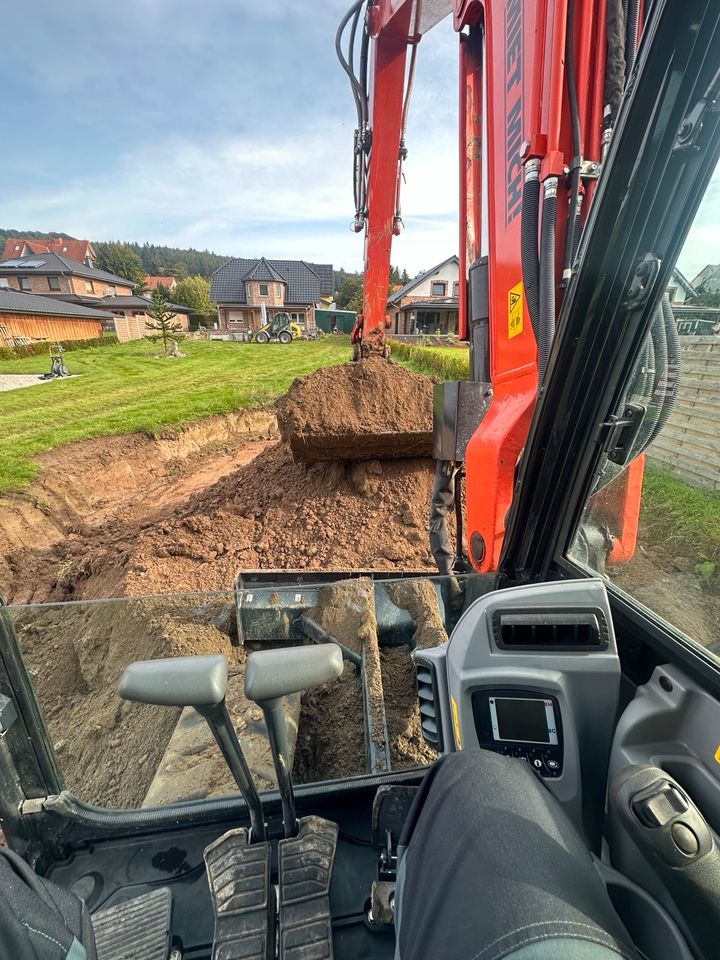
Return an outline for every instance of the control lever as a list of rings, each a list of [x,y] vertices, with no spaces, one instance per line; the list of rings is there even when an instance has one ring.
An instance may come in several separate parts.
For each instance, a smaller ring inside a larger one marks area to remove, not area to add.
[[[343,658],[341,648],[334,643],[309,646],[301,646],[254,652],[248,657],[245,678],[245,695],[261,707],[265,718],[282,804],[285,838],[291,838],[297,835],[297,823],[282,700],[286,696],[309,689],[331,679],[337,678],[343,672]]]
[[[653,894],[678,922],[697,955],[707,960],[717,956],[717,942],[720,925],[720,850],[706,821],[687,793],[674,778],[659,768],[647,765],[634,765],[623,769],[614,779],[609,790],[609,838],[612,863],[619,871]]]
[[[125,669],[119,685],[119,694],[123,699],[148,704],[182,707],[191,706],[205,719],[249,809],[253,842],[264,842],[267,837],[262,805],[260,798],[227,710],[225,702],[228,674],[228,661],[224,655],[182,657],[134,662]]]

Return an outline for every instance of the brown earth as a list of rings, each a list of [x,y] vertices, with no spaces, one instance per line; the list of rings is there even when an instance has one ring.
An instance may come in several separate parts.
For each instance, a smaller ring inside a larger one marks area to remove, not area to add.
[[[295,464],[287,444],[280,443],[263,448],[254,459],[174,505],[133,518],[125,513],[98,525],[75,527],[49,550],[25,549],[9,559],[16,576],[8,596],[15,603],[59,601],[115,596],[230,589],[239,569],[322,569],[411,570],[433,569],[425,532],[433,479],[432,460],[416,459],[356,464],[342,463]]]
[[[333,459],[346,460],[396,459],[403,457],[430,457],[432,452],[432,381],[378,357],[356,363],[327,367],[295,380],[289,390],[278,402],[278,423],[282,438],[289,443],[295,460],[308,462]]]
[[[141,804],[178,718],[179,711],[124,703],[117,698],[117,682],[125,666],[136,659],[208,652],[237,653],[226,636],[234,624],[234,611],[222,618],[197,619],[196,607],[205,610],[206,598],[148,599],[148,595],[230,589],[239,569],[433,569],[425,532],[433,475],[432,461],[424,458],[356,462],[296,463],[286,442],[271,442],[275,427],[271,412],[220,417],[159,439],[141,436],[102,438],[60,448],[41,458],[41,474],[26,496],[7,498],[0,507],[0,534],[5,538],[0,567],[0,590],[13,602],[12,615],[69,787],[83,799],[115,807]],[[351,664],[340,681],[309,694],[301,723],[295,771],[301,780],[351,775],[366,771],[362,682]],[[341,640],[357,627],[353,642],[373,646],[362,627],[367,609],[356,624],[339,605],[333,617],[330,603],[315,613],[322,626]],[[393,719],[391,753],[402,756],[401,740],[413,717],[406,724]],[[376,686],[393,680],[380,661],[375,630],[373,663]],[[80,600],[69,606],[17,606]],[[113,597],[127,597],[103,605],[84,602]],[[413,680],[405,670],[400,686]]]
[[[180,709],[143,705],[120,700],[116,690],[124,668],[134,660],[200,654],[224,653],[233,665],[243,657],[242,648],[232,646],[230,637],[213,625],[225,605],[216,599],[197,597],[118,600],[108,603],[82,603],[66,606],[11,607],[8,611],[20,641],[26,663],[52,737],[67,787],[83,800],[113,807],[136,807],[141,804],[179,717]]]

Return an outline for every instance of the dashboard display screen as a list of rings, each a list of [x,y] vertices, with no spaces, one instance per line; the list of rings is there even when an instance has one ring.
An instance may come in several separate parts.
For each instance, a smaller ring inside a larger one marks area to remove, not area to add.
[[[558,745],[557,727],[552,701],[543,699],[531,699],[490,697],[489,704],[494,739],[498,741],[514,741],[553,745]]]

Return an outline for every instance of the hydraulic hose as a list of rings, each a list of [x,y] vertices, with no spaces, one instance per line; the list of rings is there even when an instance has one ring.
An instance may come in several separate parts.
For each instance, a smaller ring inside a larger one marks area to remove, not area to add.
[[[352,39],[354,40],[355,31],[359,14],[365,0],[356,0],[343,17],[336,32],[335,43],[336,54],[341,65],[350,80],[355,102],[359,128],[367,119],[367,101],[363,97],[362,87],[355,74],[351,65],[353,58],[352,47],[350,51],[350,62],[345,58],[342,48],[342,37],[347,25],[351,18],[355,17],[355,24],[352,30]]]
[[[625,85],[626,71],[625,53],[626,37],[625,24],[626,20],[623,0],[606,0],[606,63],[604,87],[604,115],[603,146],[606,151],[610,135],[615,122],[622,98]]]
[[[540,186],[539,175],[541,163],[539,159],[531,159],[525,165],[525,169],[521,211],[521,265],[523,284],[528,311],[536,343],[539,349],[540,335],[540,307],[538,242]]]
[[[652,442],[665,426],[676,404],[679,384],[681,358],[679,336],[675,319],[668,296],[664,295],[661,305],[665,326],[667,349],[667,364],[664,376],[664,383],[659,380],[658,389],[663,388],[664,398],[662,410],[654,431],[649,442]]]
[[[640,5],[639,0],[628,0],[625,49],[626,73],[626,78],[630,78],[636,59],[636,53],[639,31]]]
[[[580,214],[580,166],[582,159],[582,148],[579,109],[575,74],[573,41],[574,21],[574,0],[569,0],[568,5],[565,45],[565,74],[570,112],[573,156],[570,167],[571,185],[564,251],[563,283],[569,282],[579,242]]]
[[[679,383],[680,359],[680,346],[676,323],[668,297],[665,294],[654,315],[645,342],[639,353],[617,408],[620,415],[631,399],[646,406],[645,418],[628,459],[633,459],[643,452],[657,437],[669,419],[676,402]],[[607,459],[593,487],[593,494],[605,486],[621,473],[624,467]]]
[[[555,331],[555,251],[557,198],[558,178],[550,177],[544,182],[540,238],[539,277],[540,320],[539,325],[538,362],[538,387],[542,383]]]
[[[443,461],[436,461],[436,474],[432,492],[429,522],[429,540],[430,548],[440,575],[448,575],[452,573],[454,556],[447,528],[447,517],[454,508],[455,502],[455,476],[452,470],[448,470],[449,464]]]

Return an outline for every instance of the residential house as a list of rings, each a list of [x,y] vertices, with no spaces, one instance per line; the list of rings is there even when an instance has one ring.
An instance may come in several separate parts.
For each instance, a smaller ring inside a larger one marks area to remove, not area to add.
[[[681,304],[693,300],[697,297],[697,291],[694,284],[691,284],[679,269],[675,267],[672,272],[671,276],[666,289],[670,303],[674,304]]]
[[[277,313],[284,311],[308,333],[316,330],[315,311],[322,304],[323,298],[333,293],[334,277],[332,265],[288,260],[268,260],[263,257],[259,259],[233,258],[213,273],[211,280],[210,298],[218,305],[218,328],[222,331],[244,335],[250,335]]]
[[[83,263],[87,266],[95,267],[96,255],[90,241],[64,237],[58,235],[46,240],[40,240],[17,237],[10,238],[6,241],[3,253],[2,260],[25,257],[43,253],[55,253]]]
[[[169,291],[174,290],[177,286],[177,279],[172,276],[157,276],[149,275],[145,277],[145,283],[147,290],[151,293],[160,286],[164,287]]]
[[[0,286],[35,294],[56,297],[100,298],[110,296],[132,294],[135,285],[130,281],[60,254],[52,253],[42,253],[37,255],[7,259],[0,262]]]
[[[58,254],[40,254],[0,262],[0,287],[76,304],[103,312],[105,317],[104,330],[116,334],[121,341],[141,338],[148,332],[145,324],[150,317],[151,300],[134,294],[136,283]],[[173,304],[177,321],[185,332],[189,329],[189,309]]]
[[[692,281],[692,286],[697,290],[698,294],[720,294],[720,264],[707,264]]]
[[[459,265],[458,257],[453,255],[410,281],[390,295],[387,306],[392,332],[396,335],[457,335],[458,317]]]
[[[0,291],[0,346],[12,347],[24,344],[46,341],[50,344],[75,340],[86,340],[100,338],[106,314],[101,311],[66,301],[59,301],[50,297],[28,294],[3,287]]]

